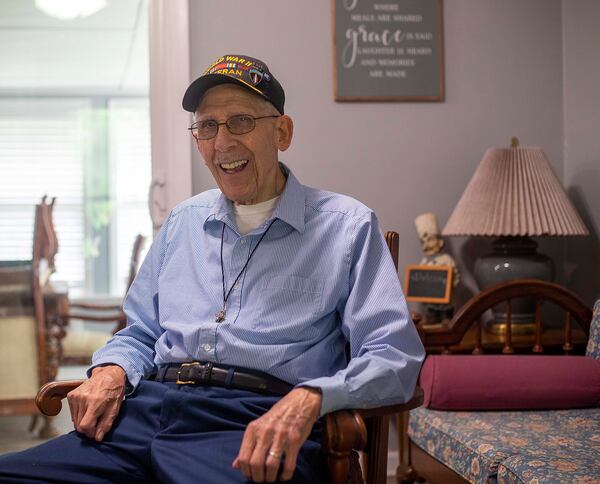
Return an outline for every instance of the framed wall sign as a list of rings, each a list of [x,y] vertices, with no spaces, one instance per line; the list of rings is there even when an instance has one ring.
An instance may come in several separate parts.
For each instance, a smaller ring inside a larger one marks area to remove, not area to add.
[[[333,8],[334,54],[334,88],[336,101],[444,101],[443,0],[331,0]]]
[[[410,265],[406,267],[405,288],[404,286],[406,301],[446,304],[451,301],[452,288],[453,268],[449,266]]]

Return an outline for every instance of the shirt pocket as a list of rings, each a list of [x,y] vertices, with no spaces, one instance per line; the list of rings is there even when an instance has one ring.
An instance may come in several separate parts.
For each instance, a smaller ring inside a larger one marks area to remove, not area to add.
[[[310,278],[293,275],[276,275],[266,279],[261,288],[252,318],[252,328],[278,332],[291,331],[288,336],[293,338],[296,333],[305,331],[315,322],[321,309],[323,289],[323,280],[316,278]]]

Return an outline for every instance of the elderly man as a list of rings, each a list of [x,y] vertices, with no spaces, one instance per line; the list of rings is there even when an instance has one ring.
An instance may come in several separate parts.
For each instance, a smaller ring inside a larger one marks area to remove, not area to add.
[[[339,408],[379,406],[408,400],[412,394],[424,352],[409,316],[394,266],[372,210],[348,197],[303,186],[277,157],[291,145],[293,130],[292,118],[284,114],[284,90],[264,63],[248,56],[232,55],[219,58],[184,94],[183,108],[195,114],[191,130],[200,153],[220,189],[204,192],[178,205],[170,214],[154,242],[124,303],[129,324],[95,354],[87,381],[67,396],[76,431],[33,449],[0,459],[0,481],[117,482],[275,482],[324,482],[319,443],[319,416]],[[345,359],[349,341],[351,360]]]

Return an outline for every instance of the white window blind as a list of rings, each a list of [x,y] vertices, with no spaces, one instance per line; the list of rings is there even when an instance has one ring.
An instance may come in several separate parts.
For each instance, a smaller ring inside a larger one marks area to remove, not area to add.
[[[147,206],[147,193],[151,177],[149,107],[148,98],[86,99],[54,98],[0,98],[0,260],[22,260],[31,258],[34,208],[44,194],[57,197],[54,218],[59,244],[54,279],[68,282],[73,296],[92,295],[99,275],[93,273],[100,268],[103,273],[108,269],[109,294],[123,295],[129,269],[128,265],[134,238],[139,232],[148,237],[148,246],[152,229]],[[97,242],[89,235],[91,220],[89,210],[99,193],[94,188],[108,171],[108,233],[107,250],[98,252],[90,249]]]
[[[146,236],[146,245],[142,257],[151,243],[152,225],[148,212],[147,198],[151,180],[150,149],[150,124],[148,99],[113,99],[109,101],[110,123],[109,131],[112,184],[115,189],[114,195],[115,209],[113,220],[111,241],[113,245],[113,251],[118,256],[111,259],[111,289],[114,294],[123,294],[128,274],[130,257],[135,238],[138,233]]]
[[[32,254],[32,235],[34,207],[45,193],[51,196],[60,194],[54,212],[55,225],[60,237],[60,246],[56,261],[59,279],[69,281],[73,286],[82,285],[85,278],[83,250],[82,181],[82,143],[83,137],[81,115],[91,106],[87,99],[37,99],[1,98],[0,103],[0,260],[30,259]]]

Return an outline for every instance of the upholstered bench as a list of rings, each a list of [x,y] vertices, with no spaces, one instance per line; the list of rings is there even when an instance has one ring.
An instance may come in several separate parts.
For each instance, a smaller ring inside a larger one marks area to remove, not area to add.
[[[420,383],[425,392],[424,406],[410,412],[408,434],[413,451],[412,471],[434,484],[438,482],[507,483],[600,483],[600,300],[595,305],[590,327],[586,356],[452,355],[429,356],[422,369]],[[422,469],[435,465],[446,468],[449,474],[430,472],[428,476]]]

